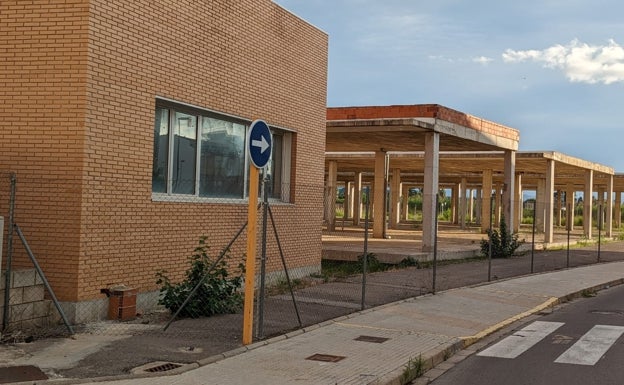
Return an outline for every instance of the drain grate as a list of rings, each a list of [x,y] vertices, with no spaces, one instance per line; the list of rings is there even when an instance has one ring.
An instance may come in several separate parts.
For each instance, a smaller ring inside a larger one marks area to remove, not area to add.
[[[362,335],[358,337],[353,340],[374,343],[382,343],[388,341],[390,338],[379,337],[373,336]]]
[[[306,360],[320,361],[323,362],[331,362],[333,363],[338,362],[346,358],[347,357],[325,354],[315,354],[311,356],[306,358]]]
[[[147,372],[153,373],[160,372],[164,372],[182,367],[182,365],[181,364],[169,363],[166,363],[146,369],[144,370]]]

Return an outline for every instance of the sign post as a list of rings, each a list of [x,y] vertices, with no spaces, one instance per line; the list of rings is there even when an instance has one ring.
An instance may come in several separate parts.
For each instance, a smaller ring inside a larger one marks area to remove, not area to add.
[[[263,120],[256,120],[250,125],[247,143],[247,149],[251,162],[249,184],[249,195],[247,237],[247,246],[244,301],[243,316],[243,345],[247,345],[252,343],[253,335],[253,312],[255,280],[256,241],[257,225],[258,185],[259,181],[259,169],[264,168],[270,159],[272,148],[272,139],[269,127]]]

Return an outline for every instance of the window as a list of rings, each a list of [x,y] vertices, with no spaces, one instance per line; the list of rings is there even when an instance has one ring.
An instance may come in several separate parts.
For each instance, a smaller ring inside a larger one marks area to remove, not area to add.
[[[248,172],[249,162],[247,156],[246,147],[247,131],[250,123],[244,120],[170,102],[158,100],[156,104],[154,132],[154,148],[152,186],[153,197],[166,196],[243,199],[247,196]],[[273,146],[271,158],[266,168],[267,192],[270,199],[288,202],[290,198],[290,168],[292,133],[284,130],[271,128],[273,136]]]

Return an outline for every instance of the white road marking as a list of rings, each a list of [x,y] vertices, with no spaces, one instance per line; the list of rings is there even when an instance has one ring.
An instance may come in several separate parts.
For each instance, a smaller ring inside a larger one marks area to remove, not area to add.
[[[526,351],[563,325],[565,324],[561,322],[553,322],[537,321],[507,337],[496,344],[491,346],[477,354],[479,356],[506,358],[512,359],[517,357],[521,354]]]
[[[598,360],[602,357],[624,332],[624,327],[620,326],[602,325],[596,325],[583,336],[571,347],[555,360],[556,363],[562,363],[584,365],[595,365]]]

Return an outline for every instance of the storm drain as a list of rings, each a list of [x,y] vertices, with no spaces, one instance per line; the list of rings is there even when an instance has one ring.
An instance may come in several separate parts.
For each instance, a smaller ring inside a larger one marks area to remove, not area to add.
[[[130,372],[134,374],[143,373],[160,373],[170,371],[184,366],[184,364],[174,363],[170,362],[156,361],[158,362],[153,362],[134,368]]]
[[[320,361],[323,362],[331,362],[333,363],[338,362],[342,360],[347,357],[325,354],[315,354],[311,356],[306,358],[306,360]]]
[[[154,373],[159,372],[164,372],[182,367],[182,365],[181,364],[169,363],[165,363],[160,365],[145,369],[146,372]]]
[[[388,341],[390,338],[379,337],[373,336],[362,335],[358,337],[353,340],[374,343],[382,343]]]

